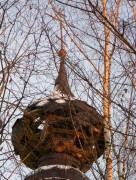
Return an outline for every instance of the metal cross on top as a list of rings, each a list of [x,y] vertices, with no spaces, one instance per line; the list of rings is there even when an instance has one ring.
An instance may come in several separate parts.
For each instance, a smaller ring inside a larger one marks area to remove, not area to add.
[[[60,36],[61,44],[61,48],[58,54],[60,58],[60,66],[58,76],[55,82],[55,86],[57,91],[58,91],[63,95],[71,96],[74,97],[73,93],[72,93],[68,82],[67,75],[65,67],[65,59],[67,54],[65,49],[64,47],[63,32],[63,25],[62,16],[62,12],[61,8],[59,12],[60,28]]]

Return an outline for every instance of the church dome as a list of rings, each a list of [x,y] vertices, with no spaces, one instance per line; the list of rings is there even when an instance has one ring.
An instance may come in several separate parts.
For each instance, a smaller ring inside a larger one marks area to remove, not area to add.
[[[103,117],[97,112],[95,108],[87,104],[86,102],[76,99],[71,91],[68,81],[65,66],[66,51],[62,47],[59,52],[60,60],[60,66],[57,78],[55,82],[55,90],[53,94],[49,97],[38,100],[32,104],[28,106],[24,112],[23,117],[17,120],[13,126],[12,137],[12,141],[16,155],[19,155],[23,163],[28,167],[32,169],[35,169],[44,165],[51,165],[55,164],[60,165],[68,165],[72,167],[80,169],[82,172],[86,172],[92,166],[93,162],[97,159],[104,153],[105,149]]]

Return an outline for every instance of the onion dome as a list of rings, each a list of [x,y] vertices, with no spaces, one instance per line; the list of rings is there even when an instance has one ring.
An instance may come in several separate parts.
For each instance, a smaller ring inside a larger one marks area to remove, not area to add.
[[[86,103],[86,102],[76,99],[72,93],[69,86],[65,69],[64,64],[64,57],[65,56],[61,57],[61,61],[58,78],[57,77],[55,88],[55,92],[49,97],[38,101],[27,107],[24,114],[22,118],[17,120],[13,126],[12,137],[12,141],[14,148],[16,154],[19,155],[24,164],[30,168],[35,169],[40,166],[47,165],[57,164],[62,165],[66,164],[80,169],[81,171],[86,172],[91,167],[92,163],[104,153],[104,139],[103,122],[103,118],[96,110],[96,109]],[[60,52],[64,52],[62,49]]]
[[[42,99],[35,102],[27,107],[24,113],[22,118],[18,119],[15,123],[12,129],[12,141],[16,155],[19,155],[23,163],[28,167],[32,169],[36,169],[39,167],[54,165],[63,165],[72,167],[77,168],[83,172],[86,172],[99,157],[104,153],[105,149],[103,118],[96,110],[95,108],[87,104],[86,102],[76,99],[71,91],[70,87],[68,82],[67,75],[65,68],[65,64],[66,52],[62,46],[61,50],[59,51],[60,61],[60,66],[57,78],[55,82],[55,90],[53,94],[47,98]]]

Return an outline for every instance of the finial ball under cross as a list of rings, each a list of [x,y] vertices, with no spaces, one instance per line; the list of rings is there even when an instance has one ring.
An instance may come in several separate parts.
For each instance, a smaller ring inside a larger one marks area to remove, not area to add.
[[[61,49],[58,54],[61,58],[65,58],[67,54],[65,50],[63,49]]]

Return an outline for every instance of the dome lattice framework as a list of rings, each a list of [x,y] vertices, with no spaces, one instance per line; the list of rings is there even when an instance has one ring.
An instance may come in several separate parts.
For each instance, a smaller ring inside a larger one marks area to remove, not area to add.
[[[20,119],[18,119],[13,127],[12,140],[16,155],[20,155],[21,159],[25,165],[32,169],[36,169],[43,160],[44,158],[44,164],[48,165],[53,163],[62,164],[60,154],[62,154],[63,159],[66,158],[70,162],[66,163],[74,167],[78,167],[81,171],[85,172],[91,167],[92,163],[102,155],[104,151],[104,143],[103,122],[103,118],[93,107],[89,106],[86,102],[72,98],[70,99],[64,97],[56,97],[54,92],[54,96],[38,101],[27,107],[23,117]],[[58,95],[56,91],[57,96]]]

